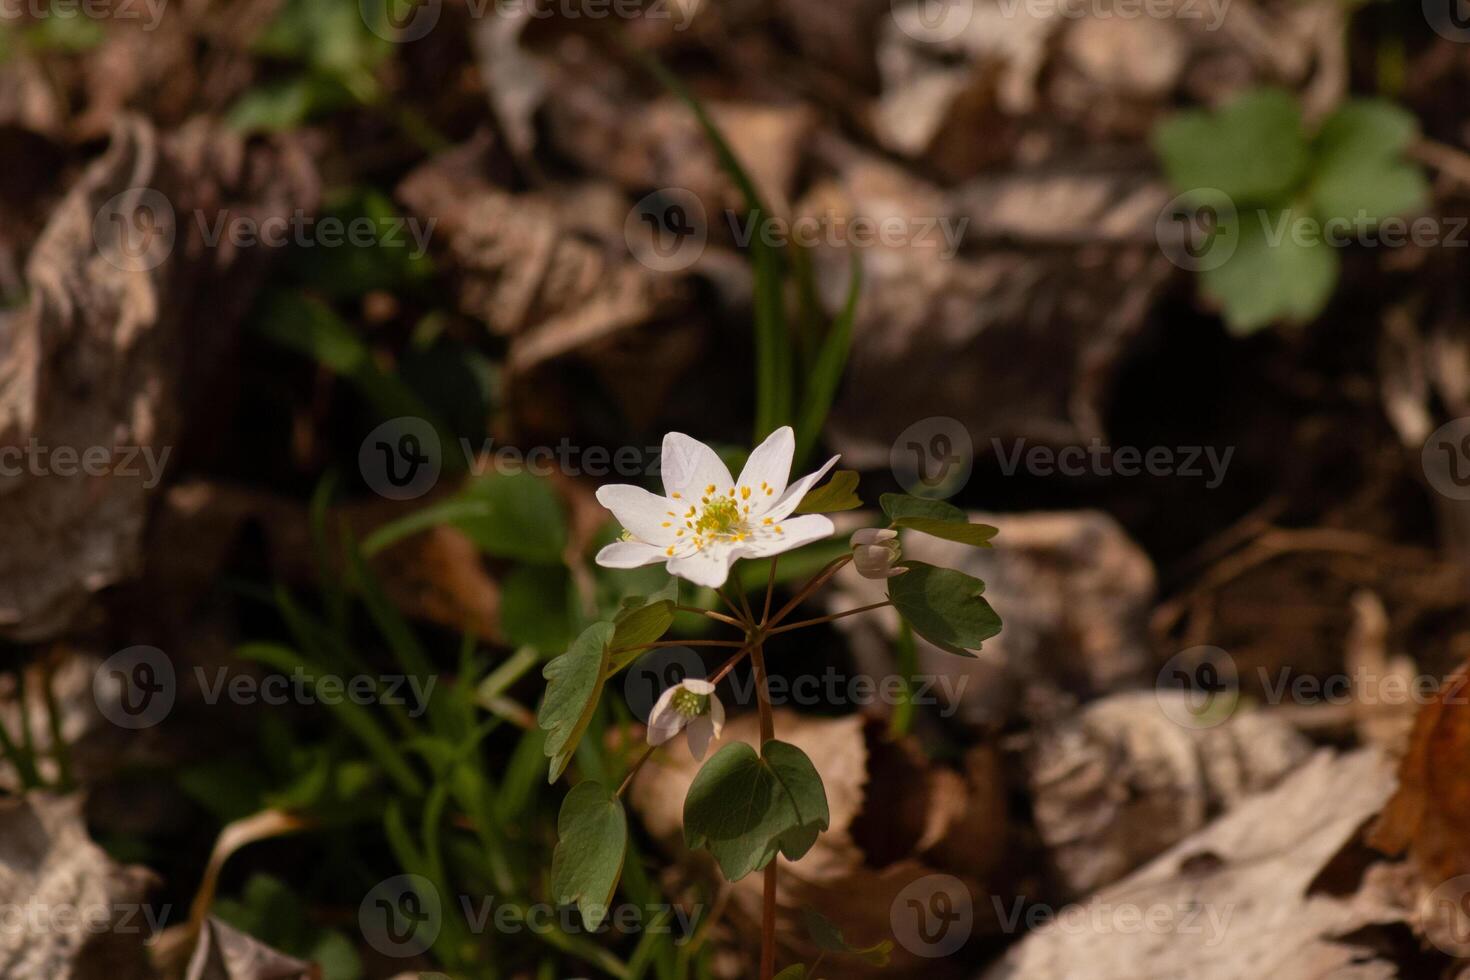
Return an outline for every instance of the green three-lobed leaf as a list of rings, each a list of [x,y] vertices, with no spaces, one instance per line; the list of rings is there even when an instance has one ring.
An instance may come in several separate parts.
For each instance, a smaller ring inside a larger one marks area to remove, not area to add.
[[[726,879],[733,882],[769,864],[779,851],[790,860],[801,859],[831,822],[824,786],[811,760],[796,746],[776,740],[765,742],[760,755],[747,743],[736,742],[724,747],[704,765],[692,783],[684,805],[684,836],[689,848],[706,847],[716,859]]]
[[[548,782],[554,782],[564,771],[591,719],[606,679],[610,647],[615,631],[614,623],[598,622],[584,630],[566,653],[549,662],[543,670],[543,676],[549,682],[538,715],[538,725],[547,732],[544,753],[551,761]]]
[[[1221,303],[1228,324],[1237,332],[1248,332],[1277,321],[1306,322],[1325,308],[1339,280],[1340,262],[1334,246],[1369,233],[1384,220],[1421,211],[1429,201],[1429,186],[1421,169],[1404,156],[1419,133],[1416,118],[1388,101],[1359,99],[1341,105],[1309,140],[1295,97],[1283,89],[1263,88],[1247,92],[1215,112],[1183,112],[1159,125],[1153,141],[1171,181],[1197,207],[1209,205],[1224,218],[1211,247],[1220,258],[1200,267],[1205,291]]]
[[[631,596],[623,600],[622,606],[614,619],[615,632],[611,642],[614,652],[609,665],[611,673],[618,672],[636,660],[645,651],[636,649],[657,642],[672,626],[677,598],[677,579],[671,578],[668,585],[649,597]]]
[[[586,780],[573,788],[564,799],[558,821],[558,842],[553,855],[552,882],[556,904],[577,903],[587,930],[596,930],[606,916],[624,864],[628,840],[626,815],[620,800],[600,784]]]
[[[955,570],[938,567],[917,561],[907,561],[902,564],[908,571],[889,580],[889,597],[900,614],[917,633],[933,644],[951,653],[968,656],[967,651],[980,649],[984,641],[1001,632],[1001,619],[983,596],[984,584],[981,580]]]
[[[977,547],[990,547],[990,541],[998,532],[994,526],[970,523],[965,512],[943,501],[919,498],[898,494],[884,494],[880,499],[880,505],[895,527],[915,530],[925,534]]]

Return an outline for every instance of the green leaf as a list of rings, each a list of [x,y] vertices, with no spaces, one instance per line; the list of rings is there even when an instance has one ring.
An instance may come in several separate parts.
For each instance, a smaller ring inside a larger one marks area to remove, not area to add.
[[[910,529],[933,536],[977,547],[991,547],[990,540],[998,533],[998,529],[990,525],[966,523],[956,523],[951,521],[920,517],[903,517],[894,522],[896,527]]]
[[[639,658],[645,650],[630,649],[657,642],[672,626],[677,595],[677,579],[671,579],[669,585],[655,595],[646,598],[638,596],[626,597],[614,620],[615,631],[612,643],[613,651],[627,650],[627,652],[613,655],[609,672],[616,673]]]
[[[883,940],[868,947],[860,948],[849,944],[838,927],[812,907],[804,907],[802,911],[808,933],[815,945],[824,951],[852,955],[863,959],[871,965],[881,967],[887,965],[893,945],[891,941]]]
[[[689,848],[707,847],[720,866],[726,879],[733,882],[768,865],[778,851],[794,862],[804,855],[831,821],[822,780],[808,757],[798,747],[772,739],[763,745],[761,756],[747,743],[737,742],[725,746],[703,766],[691,785],[684,805],[684,836]]]
[[[879,502],[894,527],[912,529],[929,535],[978,547],[990,547],[990,540],[998,533],[998,529],[992,526],[970,522],[965,512],[943,501],[919,498],[898,494],[884,494]]]
[[[1342,104],[1323,124],[1315,140],[1314,149],[1320,164],[1329,165],[1342,161],[1368,159],[1386,162],[1398,160],[1419,136],[1419,123],[1414,115],[1391,102],[1379,99],[1357,99]]]
[[[984,582],[961,572],[914,561],[901,563],[908,571],[889,580],[889,596],[898,611],[917,633],[936,646],[958,655],[969,656],[966,651],[980,649],[984,641],[999,633],[1002,625],[999,616],[982,596]]]
[[[1309,150],[1296,100],[1288,91],[1275,88],[1261,88],[1244,93],[1217,112],[1186,112],[1170,118],[1156,128],[1153,142],[1173,186],[1186,192],[1207,188],[1218,189],[1231,197],[1238,209],[1251,204],[1283,204],[1308,174]]]
[[[964,511],[941,500],[934,500],[890,493],[880,496],[880,505],[886,515],[895,523],[907,518],[919,518],[954,523],[966,523],[968,518]]]
[[[1420,134],[1417,120],[1412,114],[1387,101],[1363,99],[1345,103],[1325,121],[1315,141],[1316,160],[1311,192],[1314,213],[1325,221],[1335,219],[1374,225],[1389,217],[1407,215],[1421,210],[1429,203],[1429,185],[1420,167],[1406,162],[1403,155]]]
[[[1370,229],[1388,218],[1412,215],[1424,211],[1430,200],[1430,186],[1422,170],[1415,165],[1402,162],[1386,164],[1369,158],[1324,168],[1315,178],[1311,190],[1314,214],[1325,223],[1331,221],[1348,222],[1347,227],[1335,230],[1334,236],[1355,239],[1357,228]]]
[[[832,513],[850,510],[860,507],[862,503],[855,493],[859,480],[858,474],[853,471],[842,470],[835,472],[827,484],[809,491],[798,505],[794,513],[799,514],[813,514]]]
[[[808,973],[807,967],[803,964],[798,963],[785,968],[775,975],[774,980],[806,980]]]
[[[599,622],[587,628],[564,654],[551,661],[543,670],[543,675],[549,683],[537,717],[539,726],[548,733],[543,753],[551,760],[548,782],[554,782],[564,771],[594,713],[605,681],[608,650],[615,630],[613,623]]]
[[[1239,247],[1222,266],[1201,273],[1205,291],[1223,305],[1227,325],[1238,334],[1249,333],[1278,321],[1307,322],[1322,312],[1331,296],[1339,275],[1339,259],[1335,249],[1319,238],[1294,233],[1298,231],[1313,232],[1317,225],[1294,210],[1243,213]]]
[[[626,814],[620,800],[597,782],[585,781],[573,787],[563,802],[558,821],[558,841],[553,855],[552,876],[553,893],[557,904],[577,903],[587,930],[595,931],[605,918],[623,868],[628,842]]]
[[[470,481],[462,493],[462,499],[487,504],[489,509],[483,516],[458,518],[454,523],[483,551],[494,556],[542,564],[560,565],[567,540],[565,516],[560,503],[547,481],[529,473],[515,473],[481,477]]]
[[[226,120],[232,128],[245,132],[279,132],[296,128],[311,119],[320,117],[353,104],[354,97],[339,81],[327,76],[303,74],[292,79],[265,84],[246,91],[227,111]]]

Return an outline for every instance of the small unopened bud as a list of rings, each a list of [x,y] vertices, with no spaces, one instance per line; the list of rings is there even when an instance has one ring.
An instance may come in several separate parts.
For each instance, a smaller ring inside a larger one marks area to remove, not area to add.
[[[901,555],[897,531],[890,529],[869,529],[858,530],[852,537],[850,542],[853,553],[855,569],[866,579],[887,579],[903,573],[907,569],[895,566]]]

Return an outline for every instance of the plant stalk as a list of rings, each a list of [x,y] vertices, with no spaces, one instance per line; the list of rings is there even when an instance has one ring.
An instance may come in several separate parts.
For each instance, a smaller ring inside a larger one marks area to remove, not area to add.
[[[764,871],[763,888],[761,957],[760,980],[772,980],[775,972],[775,917],[776,895],[779,853],[771,859]],[[768,678],[763,653],[763,644],[758,634],[752,636],[751,656],[756,683],[762,746],[774,738],[774,721],[768,686]]]

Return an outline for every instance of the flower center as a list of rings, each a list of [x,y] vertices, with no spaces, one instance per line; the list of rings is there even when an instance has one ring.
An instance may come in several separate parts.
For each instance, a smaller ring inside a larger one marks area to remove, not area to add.
[[[706,504],[695,525],[696,533],[713,537],[735,535],[743,529],[743,517],[739,506],[734,498],[718,497]]]
[[[685,688],[680,688],[673,696],[671,701],[673,709],[685,717],[692,718],[700,716],[707,712],[709,704],[709,696],[695,693]]]

